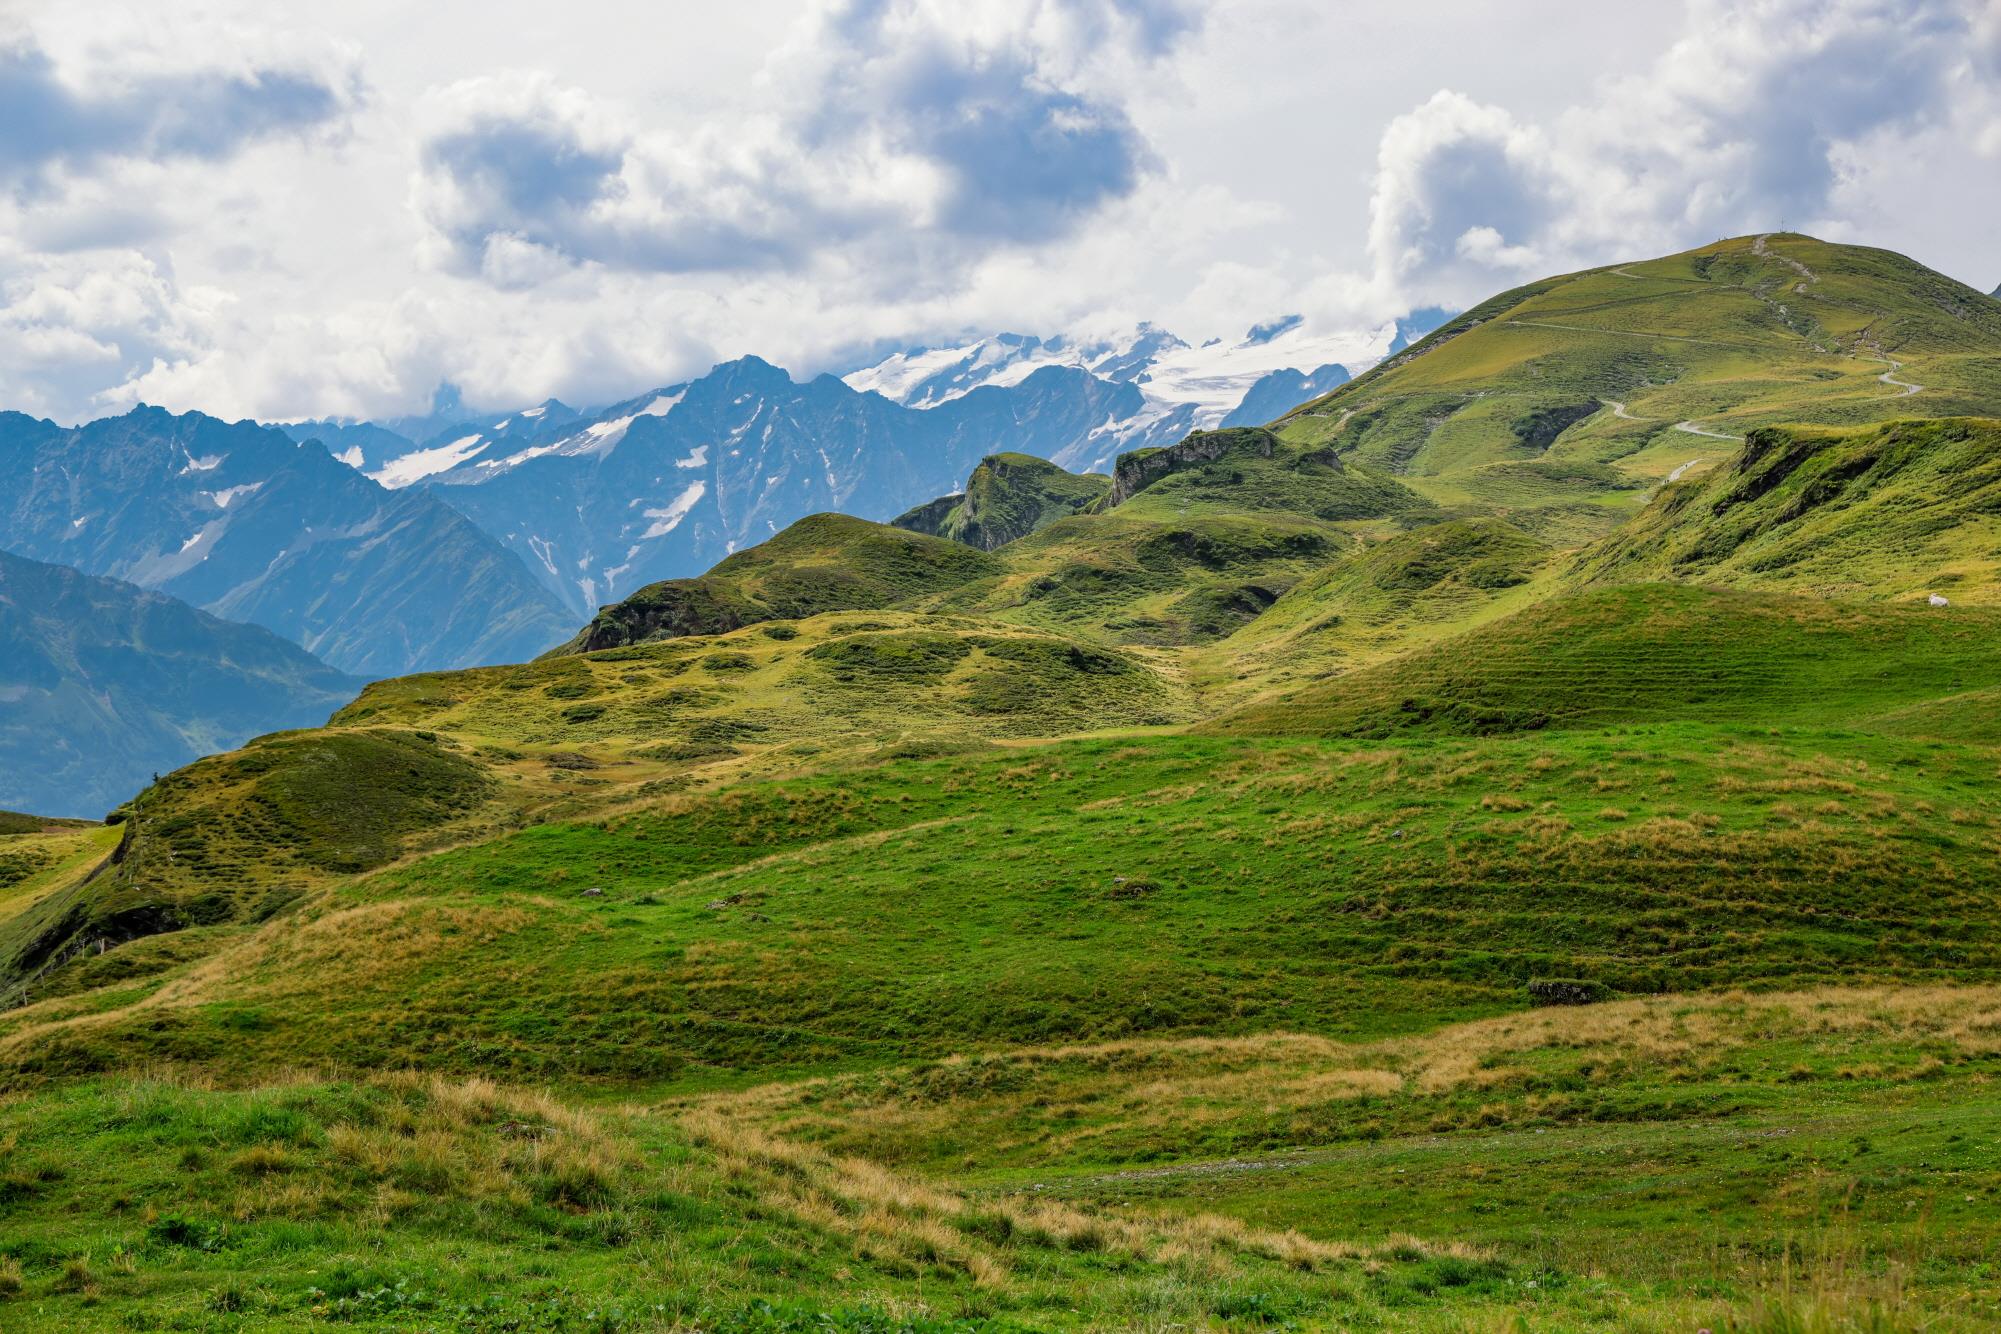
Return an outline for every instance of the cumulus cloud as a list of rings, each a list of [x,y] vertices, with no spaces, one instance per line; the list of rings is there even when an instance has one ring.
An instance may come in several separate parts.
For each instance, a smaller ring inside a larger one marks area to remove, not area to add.
[[[1369,290],[1378,301],[1393,293],[1410,304],[1467,303],[1521,276],[1652,253],[1758,229],[1841,228],[1842,194],[1857,178],[1857,159],[1941,123],[1962,123],[1978,112],[1991,89],[1997,4],[1980,0],[1694,0],[1685,34],[1642,75],[1601,83],[1592,99],[1540,126],[1522,123],[1510,111],[1443,91],[1395,120],[1382,138],[1371,208]]]
[[[80,406],[102,402],[101,392],[157,366],[188,357],[211,345],[216,316],[229,299],[215,289],[177,287],[171,273],[138,251],[101,251],[86,255],[18,257],[0,261],[0,402],[21,411],[68,417]]]
[[[1067,235],[1109,202],[1129,197],[1158,163],[1103,73],[1157,60],[1197,26],[1198,10],[1181,0],[839,0],[820,9],[773,58],[758,83],[763,103],[738,123],[674,135],[634,124],[590,95],[537,74],[481,77],[438,90],[428,101],[412,203],[439,241],[438,258],[502,286],[541,282],[567,261],[660,272],[781,269],[843,258],[939,272],[996,246],[1039,243]]]
[[[35,36],[0,42],[0,403],[72,420],[142,400],[236,416],[390,416],[421,409],[445,380],[478,406],[612,401],[751,351],[803,374],[853,363],[875,349],[1005,329],[1090,334],[1155,320],[1196,341],[1300,310],[1322,331],[1374,327],[1416,305],[1465,305],[1527,278],[1782,225],[1898,248],[1990,287],[2001,274],[1988,225],[2001,200],[2001,0],[1700,0],[1647,14],[1638,37],[1601,18],[1553,33],[1533,22],[1561,0],[1497,17],[1475,0],[1446,0],[1388,17],[1283,0],[747,0],[724,11],[646,13],[596,0],[538,28],[531,0],[496,0],[490,25],[428,43],[390,6],[328,7],[275,30],[257,0],[210,0],[201,13],[118,0],[29,0]],[[1346,39],[1368,54],[1332,79],[1297,51]],[[358,50],[372,53],[366,97],[355,94]],[[314,85],[340,104],[315,120]]]
[[[317,128],[335,120],[351,106],[359,86],[352,72],[317,61],[244,61],[163,67],[156,61],[119,61],[118,54],[87,69],[64,69],[27,34],[0,40],[0,121],[8,130],[0,139],[0,184],[17,190],[43,185],[56,171],[81,172],[106,159],[222,158],[255,139]]]

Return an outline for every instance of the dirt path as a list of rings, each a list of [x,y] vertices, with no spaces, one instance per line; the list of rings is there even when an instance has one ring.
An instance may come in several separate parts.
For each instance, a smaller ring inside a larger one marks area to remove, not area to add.
[[[1895,397],[1913,396],[1924,389],[1922,385],[1896,378],[1896,372],[1902,368],[1903,363],[1883,357],[1891,368],[1877,377],[1883,384],[1900,387],[1901,392],[1890,396]]]
[[[1817,281],[1817,275],[1805,264],[1792,258],[1769,251],[1766,244],[1771,234],[1763,234],[1755,239],[1752,248],[1752,253],[1760,257],[1773,259],[1791,268],[1808,282]]]
[[[1736,442],[1741,441],[1743,437],[1703,429],[1694,422],[1691,420],[1675,423],[1673,429],[1698,436]]]
[[[1625,402],[1613,400],[1605,400],[1606,404],[1611,408],[1615,417],[1622,420],[1638,422],[1652,419],[1638,417],[1630,413]]]
[[[1680,480],[1683,475],[1690,469],[1700,463],[1700,459],[1688,461],[1672,470],[1667,476],[1664,484],[1672,484]]]

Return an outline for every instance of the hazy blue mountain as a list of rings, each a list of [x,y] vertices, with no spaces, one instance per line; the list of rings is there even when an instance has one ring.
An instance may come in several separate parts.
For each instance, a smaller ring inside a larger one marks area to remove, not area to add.
[[[581,428],[523,445],[498,439],[430,481],[439,495],[525,559],[580,618],[654,580],[698,573],[739,548],[757,544],[806,514],[831,510],[886,521],[920,498],[951,489],[981,458],[1015,442],[1069,442],[1085,438],[1110,418],[1130,417],[1144,402],[1140,390],[1069,367],[1042,367],[1015,385],[983,387],[930,409],[912,409],[825,375],[803,384],[758,358],[740,358],[687,385],[669,387],[607,410]]]
[[[364,473],[373,471],[393,459],[406,455],[417,448],[417,442],[387,427],[364,421],[310,420],[278,424],[276,428],[296,442],[318,441],[338,460]]]
[[[1458,312],[1439,307],[1415,309],[1395,322],[1395,333],[1385,355],[1394,355],[1443,325]]]
[[[320,724],[363,685],[267,630],[218,619],[170,596],[0,552],[0,807],[93,818],[133,795],[154,776],[269,731]]]
[[[574,619],[509,552],[430,492],[388,490],[334,459],[325,447],[256,425],[145,407],[72,429],[12,413],[0,413],[0,468],[13,484],[0,498],[0,548],[168,593],[220,616],[259,625],[296,642],[345,672],[378,675],[525,659],[566,637]]]
[[[1301,404],[1328,392],[1353,378],[1343,365],[1333,364],[1318,368],[1309,374],[1289,368],[1271,372],[1255,382],[1238,407],[1217,423],[1221,427],[1261,425],[1274,420]]]

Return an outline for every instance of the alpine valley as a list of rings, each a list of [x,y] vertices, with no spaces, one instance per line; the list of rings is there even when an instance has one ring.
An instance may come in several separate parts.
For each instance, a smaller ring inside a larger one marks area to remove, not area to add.
[[[1150,329],[1104,344],[1005,337],[895,354],[806,384],[752,357],[596,412],[565,407],[269,428],[147,409],[75,429],[0,418],[0,458],[17,480],[0,521],[1,743],[43,734],[115,824],[0,815],[0,1325],[44,1329],[959,1331],[1197,1329],[1963,1331],[2001,1326],[2001,526],[2001,302],[1896,253],[1780,231],[1553,277],[1341,347],[1286,319],[1203,349]],[[178,694],[140,689],[163,655],[229,669]],[[241,741],[139,784],[134,765]]]

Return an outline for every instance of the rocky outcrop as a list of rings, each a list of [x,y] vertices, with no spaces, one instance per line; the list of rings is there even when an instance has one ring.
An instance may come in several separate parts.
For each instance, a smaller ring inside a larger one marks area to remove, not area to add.
[[[927,502],[892,520],[893,526],[953,540],[987,552],[1026,536],[1059,519],[1084,511],[1108,492],[1111,481],[1100,474],[1073,474],[1046,460],[1017,452],[986,456],[974,470],[964,492]]]
[[[1167,476],[1217,461],[1231,455],[1243,455],[1270,460],[1279,442],[1270,431],[1260,428],[1235,428],[1222,430],[1194,432],[1173,446],[1124,454],[1117,459],[1112,485],[1105,502],[1105,508],[1116,507]]]

